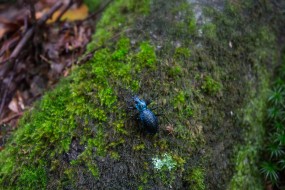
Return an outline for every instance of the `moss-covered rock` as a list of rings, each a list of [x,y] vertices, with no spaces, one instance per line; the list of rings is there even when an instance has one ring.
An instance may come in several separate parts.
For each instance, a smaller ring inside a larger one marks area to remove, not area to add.
[[[70,76],[62,80],[56,88],[44,96],[31,111],[27,112],[6,147],[0,154],[0,187],[7,189],[181,189],[225,189],[229,184],[236,189],[246,189],[247,184],[239,186],[250,172],[257,173],[256,169],[247,171],[241,162],[248,156],[253,164],[259,159],[256,152],[263,134],[257,125],[262,119],[263,97],[268,85],[269,71],[277,62],[275,35],[268,25],[261,25],[258,17],[251,17],[253,25],[248,24],[249,16],[242,14],[254,6],[250,3],[239,3],[229,1],[223,5],[223,11],[206,7],[201,18],[197,18],[205,4],[194,5],[185,0],[171,1],[158,0],[154,1],[117,0],[112,2],[103,14],[97,25],[97,29],[88,47],[89,52],[98,47],[105,46],[95,52],[91,60],[81,66],[75,67]],[[130,97],[137,93],[142,99],[151,100],[149,108],[159,115],[159,133],[153,136],[146,134],[139,130],[139,124],[133,116],[137,113],[128,109],[132,104]],[[260,92],[260,96],[257,100],[258,121],[254,122],[252,108],[247,106],[252,98]],[[232,162],[235,152],[238,156],[235,168]],[[254,187],[261,187],[258,179]],[[230,183],[235,170],[237,174]],[[249,148],[244,151],[243,143]],[[242,148],[236,150],[238,143]],[[260,135],[254,136],[254,131]]]

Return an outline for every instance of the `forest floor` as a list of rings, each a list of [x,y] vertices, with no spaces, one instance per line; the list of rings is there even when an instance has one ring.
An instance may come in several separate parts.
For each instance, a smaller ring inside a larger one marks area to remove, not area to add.
[[[86,5],[79,1],[63,1],[59,4],[57,0],[41,0],[35,4],[27,2],[0,4],[0,90],[0,151],[11,133],[17,127],[18,121],[26,110],[32,109],[32,103],[41,98],[45,91],[52,88],[56,85],[60,78],[68,76],[73,65],[80,64],[77,59],[86,51],[86,46],[90,40],[95,28],[95,24],[100,12],[103,11],[105,5],[97,8],[97,12],[90,13]],[[28,34],[33,29],[32,35]]]

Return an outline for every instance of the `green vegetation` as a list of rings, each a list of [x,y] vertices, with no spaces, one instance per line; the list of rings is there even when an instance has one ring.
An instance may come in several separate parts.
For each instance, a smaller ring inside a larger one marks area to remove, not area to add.
[[[207,93],[211,95],[215,95],[221,90],[222,86],[219,82],[215,81],[214,79],[209,76],[206,76],[204,79],[203,83],[201,87],[202,90]]]
[[[205,179],[204,173],[205,173],[204,169],[203,169],[199,167],[195,167],[197,168],[193,168],[193,169],[189,175],[186,177],[189,177],[185,180],[189,183],[189,186],[192,187],[188,189],[191,190],[189,189],[193,190],[205,190],[206,188],[204,180],[205,180],[204,177]]]
[[[180,48],[176,48],[175,51],[174,57],[177,59],[184,58],[182,59],[186,59],[190,57],[190,50],[188,48],[178,47]]]
[[[242,19],[242,8],[229,3],[225,8],[225,12],[207,10],[214,20],[198,27],[190,4],[183,0],[164,2],[165,7],[161,7],[162,0],[151,2],[153,12],[149,9],[150,1],[116,0],[108,7],[97,25],[97,31],[88,47],[88,52],[100,47],[89,62],[73,69],[72,74],[61,82],[52,92],[47,93],[30,113],[26,113],[20,124],[19,128],[0,155],[0,186],[9,189],[25,188],[30,189],[87,189],[91,186],[104,185],[107,180],[124,189],[166,189],[177,185],[176,189],[183,188],[186,183],[189,189],[198,190],[207,189],[207,182],[215,181],[210,188],[225,189],[230,176],[226,171],[219,171],[220,167],[230,162],[229,158],[233,155],[232,148],[240,142],[244,143],[236,147],[235,173],[230,185],[230,189],[261,189],[260,169],[256,164],[264,137],[263,121],[266,105],[265,101],[269,82],[269,75],[267,71],[271,63],[275,65],[275,38],[270,29],[257,22],[251,26],[246,25],[247,19]],[[153,136],[139,132],[136,121],[132,117],[131,111],[126,111],[133,94],[137,94],[146,99],[156,99],[149,106],[155,113],[164,113],[159,119],[160,133]],[[283,133],[276,136],[278,143],[270,146],[270,162],[264,165],[262,171],[268,179],[274,179],[285,163],[282,159],[274,160],[284,154],[284,149],[278,145],[285,140]],[[270,104],[280,104],[283,100],[283,89],[277,87],[270,98]],[[284,111],[273,107],[269,111],[269,121],[280,119]],[[156,26],[176,26],[163,31],[157,31]],[[220,180],[216,182],[215,172],[219,172]],[[138,13],[143,15],[139,20],[135,20]],[[203,32],[201,36],[196,34],[201,28]],[[146,32],[141,32],[141,26],[146,27]],[[279,122],[275,127],[282,128]],[[231,168],[230,163],[225,169]]]
[[[280,182],[280,178],[279,177],[280,173],[284,172],[285,167],[284,163],[285,149],[285,124],[284,120],[285,114],[284,106],[285,96],[285,82],[284,72],[283,68],[285,68],[285,55],[284,53],[282,65],[280,66],[276,80],[268,98],[267,120],[265,123],[267,131],[266,134],[267,134],[266,138],[264,142],[264,147],[263,152],[264,156],[262,160],[260,172],[264,175],[266,181],[267,181],[274,185],[278,186]]]
[[[94,177],[99,178],[100,172],[96,162],[94,160],[97,156],[102,157],[106,156],[108,149],[112,158],[118,159],[119,155],[111,147],[107,147],[108,138],[106,131],[112,129],[124,135],[128,134],[122,125],[125,115],[122,109],[118,109],[117,92],[114,87],[118,78],[122,78],[120,85],[135,91],[139,88],[137,79],[133,78],[131,69],[135,63],[129,60],[135,59],[139,62],[146,62],[146,66],[155,66],[156,59],[153,47],[148,42],[142,42],[139,50],[137,54],[129,54],[130,46],[130,42],[128,38],[121,37],[115,48],[105,48],[98,51],[90,62],[79,68],[74,69],[71,76],[61,81],[60,83],[53,91],[46,94],[30,113],[26,113],[20,124],[19,128],[15,133],[9,145],[0,154],[0,175],[0,184],[8,189],[13,188],[44,189],[48,183],[54,183],[60,186],[64,184],[64,179],[56,179],[60,181],[51,182],[47,177],[49,170],[46,168],[57,168],[58,175],[63,175],[63,173],[71,178],[76,175],[67,175],[75,171],[73,168],[80,165],[85,165]],[[68,168],[68,164],[59,164],[63,154],[69,153],[72,139],[76,139],[81,144],[86,146],[85,150],[77,156],[77,158],[71,161],[72,167]],[[112,18],[128,18],[117,13],[117,9],[125,7],[124,1],[116,1],[113,6],[107,9],[105,15],[98,25],[101,26],[111,26],[116,20]],[[127,4],[129,9],[135,10],[136,6],[140,9],[149,5],[142,2],[143,6],[137,5],[130,0]],[[110,121],[107,116],[111,114],[117,114],[116,120]],[[100,30],[95,34],[98,39],[102,39],[99,36]],[[102,27],[101,30],[109,30],[109,27]],[[116,141],[121,142],[120,138],[118,138]],[[145,68],[142,64],[140,68]],[[96,152],[93,151],[96,146]]]
[[[202,30],[204,35],[208,38],[212,40],[217,39],[217,32],[216,25],[212,23],[208,23],[204,25],[203,26]]]
[[[152,159],[153,168],[155,169],[156,175],[157,176],[161,179],[164,184],[171,185],[173,184],[175,177],[175,172],[177,172],[179,168],[180,170],[183,169],[185,161],[185,160],[181,158],[178,156],[172,155],[168,153],[165,153],[161,156],[157,156],[153,158]]]

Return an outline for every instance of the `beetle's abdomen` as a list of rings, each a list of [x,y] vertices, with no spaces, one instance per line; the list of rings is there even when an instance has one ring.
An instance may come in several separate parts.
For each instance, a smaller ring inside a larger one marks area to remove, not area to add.
[[[140,119],[143,125],[143,126],[147,132],[152,133],[156,133],[158,129],[158,122],[157,117],[149,110],[147,109],[145,110],[140,113]]]

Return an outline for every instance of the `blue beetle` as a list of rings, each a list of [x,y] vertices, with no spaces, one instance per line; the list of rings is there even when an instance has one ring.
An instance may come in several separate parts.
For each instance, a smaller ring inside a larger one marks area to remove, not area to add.
[[[143,131],[144,130],[149,133],[153,134],[157,133],[158,129],[158,120],[157,118],[152,111],[147,108],[147,105],[145,101],[141,99],[137,96],[134,96],[133,98],[135,103],[135,108],[138,110],[139,114],[139,119],[143,127]]]

